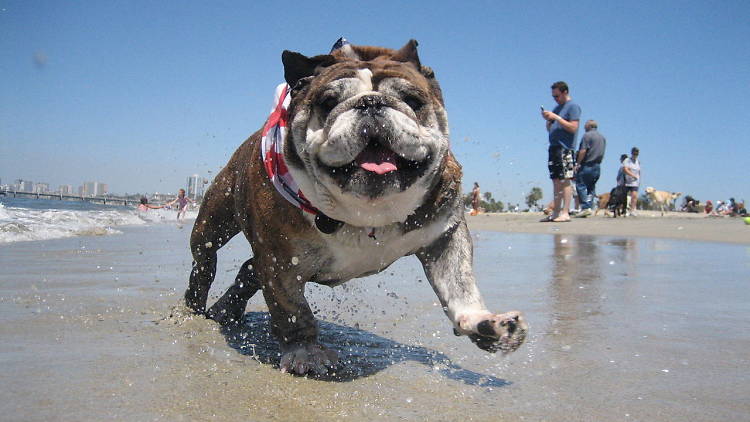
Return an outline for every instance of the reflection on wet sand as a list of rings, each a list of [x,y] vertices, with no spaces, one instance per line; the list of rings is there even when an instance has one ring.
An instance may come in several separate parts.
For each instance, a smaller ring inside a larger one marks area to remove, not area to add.
[[[601,292],[602,272],[599,246],[595,237],[591,236],[574,236],[557,234],[552,237],[553,243],[551,258],[552,268],[549,285],[549,294],[552,318],[550,322],[553,328],[552,333],[565,335],[567,342],[571,341],[570,336],[580,336],[584,331],[577,326],[576,321],[601,312]]]
[[[613,263],[625,263],[627,271],[626,272],[626,276],[636,278],[639,276],[638,269],[639,258],[638,238],[614,238],[609,241],[608,244],[614,246],[615,255]]]

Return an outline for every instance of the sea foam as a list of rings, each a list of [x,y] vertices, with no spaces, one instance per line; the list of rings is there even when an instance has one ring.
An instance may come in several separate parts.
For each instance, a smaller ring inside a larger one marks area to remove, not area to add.
[[[74,210],[64,209],[37,209],[0,204],[0,244],[5,243],[51,239],[79,236],[108,235],[122,233],[116,228],[120,226],[151,224],[165,222],[176,221],[176,211],[162,210],[150,210],[145,212],[119,207]],[[194,217],[196,211],[187,213],[187,218]]]

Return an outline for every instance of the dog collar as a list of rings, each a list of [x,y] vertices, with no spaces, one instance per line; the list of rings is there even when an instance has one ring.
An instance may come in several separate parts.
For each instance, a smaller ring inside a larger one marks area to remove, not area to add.
[[[284,155],[284,145],[287,129],[287,110],[290,103],[290,98],[289,94],[290,88],[288,84],[284,83],[277,86],[275,98],[271,114],[263,127],[261,141],[261,156],[267,175],[278,192],[289,202],[304,211],[315,215],[315,225],[322,233],[331,234],[344,224],[343,222],[330,218],[315,207],[304,195],[294,180],[285,162]]]

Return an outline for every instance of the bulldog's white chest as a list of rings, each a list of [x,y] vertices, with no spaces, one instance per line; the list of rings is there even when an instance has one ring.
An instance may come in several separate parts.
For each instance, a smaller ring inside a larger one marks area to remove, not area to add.
[[[451,226],[451,218],[445,218],[420,229],[404,233],[395,225],[382,228],[376,228],[374,232],[369,229],[350,226],[345,226],[333,235],[326,238],[327,243],[331,257],[330,264],[321,269],[317,277],[319,280],[344,282],[356,278],[376,273],[384,269],[401,257],[412,254],[421,248],[432,243]]]

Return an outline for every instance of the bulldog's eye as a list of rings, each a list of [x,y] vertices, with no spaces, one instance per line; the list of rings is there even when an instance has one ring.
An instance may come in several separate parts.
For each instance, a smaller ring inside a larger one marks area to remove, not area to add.
[[[403,100],[412,110],[416,112],[420,110],[425,104],[420,98],[412,95],[406,95]]]
[[[321,109],[322,112],[327,115],[328,114],[338,105],[338,100],[334,97],[325,97],[318,104]]]

